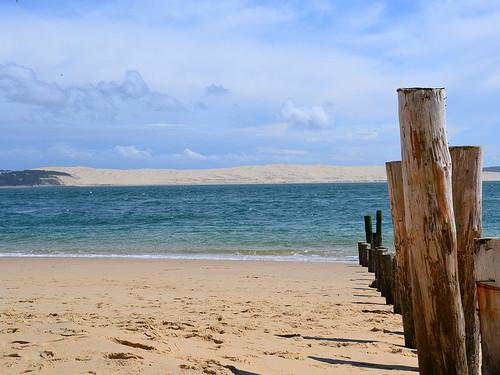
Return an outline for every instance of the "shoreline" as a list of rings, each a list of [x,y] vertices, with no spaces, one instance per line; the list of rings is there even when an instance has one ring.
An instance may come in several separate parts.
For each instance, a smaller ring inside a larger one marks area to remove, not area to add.
[[[205,261],[253,262],[285,262],[296,263],[331,263],[350,264],[358,262],[357,255],[352,255],[341,258],[331,257],[281,256],[272,255],[262,256],[230,256],[224,257],[208,256],[199,256],[171,255],[156,255],[152,254],[144,255],[139,255],[129,254],[125,255],[119,254],[58,254],[44,254],[0,253],[0,259],[67,259],[111,259],[124,260],[128,259],[133,260],[188,261]]]
[[[227,375],[242,373],[257,374],[344,374],[348,372],[372,374],[404,374],[419,373],[415,351],[404,347],[401,319],[375,290],[367,286],[374,277],[356,264],[328,263],[238,261],[116,259],[48,258],[1,258],[0,263],[0,277],[4,290],[0,303],[0,365],[6,375],[30,372],[42,374],[75,373],[199,374],[204,373]]]

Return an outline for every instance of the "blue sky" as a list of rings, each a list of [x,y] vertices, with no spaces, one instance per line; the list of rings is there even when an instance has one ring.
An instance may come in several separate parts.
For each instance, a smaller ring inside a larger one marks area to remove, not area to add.
[[[484,146],[484,165],[500,165],[500,1],[235,1],[133,1],[56,1],[0,0],[0,168],[13,169],[55,165],[119,168],[202,168],[277,163],[321,163],[343,165],[377,165],[400,158],[396,88],[416,86],[447,87],[447,120],[450,145],[476,144]]]

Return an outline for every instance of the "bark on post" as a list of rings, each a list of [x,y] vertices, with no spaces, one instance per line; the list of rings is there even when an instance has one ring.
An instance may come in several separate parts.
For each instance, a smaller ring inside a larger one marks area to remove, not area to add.
[[[477,295],[475,282],[474,257],[475,244],[474,239],[482,237],[482,153],[480,147],[466,146],[468,147],[450,147],[452,163],[453,199],[457,236],[457,250],[458,272],[463,309],[464,313],[467,360],[469,375],[479,375],[480,371],[479,366],[479,323],[476,311],[477,301]]]
[[[415,272],[412,282],[413,303],[420,374],[468,374],[465,343],[465,327],[457,271],[457,241],[452,196],[451,159],[447,144],[445,125],[445,89],[422,89],[399,89],[398,94],[401,135],[403,187],[405,199],[405,220],[410,252],[410,263]]]
[[[485,238],[476,241],[475,270],[477,282],[480,327],[481,333],[482,363],[482,375],[495,375],[500,374],[500,238]]]
[[[397,287],[399,295],[404,330],[405,346],[411,348],[416,348],[416,341],[413,312],[412,288],[411,277],[413,271],[410,262],[410,250],[408,246],[408,241],[405,220],[405,200],[403,188],[402,166],[400,161],[386,162],[386,168],[389,194],[390,198],[391,212],[394,231],[394,242],[398,268],[397,273]]]

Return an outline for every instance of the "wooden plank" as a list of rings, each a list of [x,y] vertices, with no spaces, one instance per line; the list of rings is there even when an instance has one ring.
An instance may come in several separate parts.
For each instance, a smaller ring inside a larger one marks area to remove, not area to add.
[[[412,88],[398,90],[399,115],[401,134],[403,188],[405,199],[405,221],[410,252],[410,263],[415,272],[412,283],[413,307],[420,373],[436,375],[455,374],[464,375],[468,374],[465,340],[465,327],[457,271],[457,241],[452,196],[451,156],[448,150],[445,123],[445,89],[432,89]]]
[[[482,152],[480,147],[467,146],[450,147],[450,152],[452,164],[453,203],[457,235],[457,252],[458,272],[462,304],[464,313],[467,362],[469,375],[480,375],[480,354],[479,323],[477,311],[477,297],[474,266],[474,252],[475,246],[474,239],[482,237]]]
[[[482,356],[482,374],[487,375],[500,374],[500,238],[484,238],[475,240],[475,270],[477,286]]]
[[[397,259],[395,255],[393,258],[393,263],[392,270],[393,278],[392,282],[393,288],[393,295],[394,301],[393,312],[396,314],[402,314],[401,309],[400,294],[399,287],[398,282],[399,284],[398,277],[398,268]]]
[[[386,168],[391,209],[391,213],[394,231],[395,252],[396,262],[398,266],[396,273],[397,290],[398,290],[402,316],[405,345],[410,348],[416,348],[416,340],[413,313],[413,307],[411,278],[413,270],[411,268],[407,234],[405,220],[405,203],[403,187],[402,167],[400,161],[386,162]]]

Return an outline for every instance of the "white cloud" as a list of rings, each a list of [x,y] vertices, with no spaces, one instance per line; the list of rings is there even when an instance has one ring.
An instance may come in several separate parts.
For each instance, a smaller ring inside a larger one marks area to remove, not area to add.
[[[151,158],[152,155],[150,150],[142,150],[133,145],[127,146],[123,146],[117,145],[114,149],[117,153],[126,158],[139,159],[146,159]]]
[[[200,153],[194,151],[188,148],[186,148],[182,153],[182,155],[190,159],[199,160],[204,160],[208,158],[204,155]]]
[[[287,100],[283,105],[281,109],[281,115],[284,121],[294,125],[316,129],[323,128],[330,124],[330,117],[323,107],[319,106],[314,106],[309,108],[296,106],[292,100]]]

